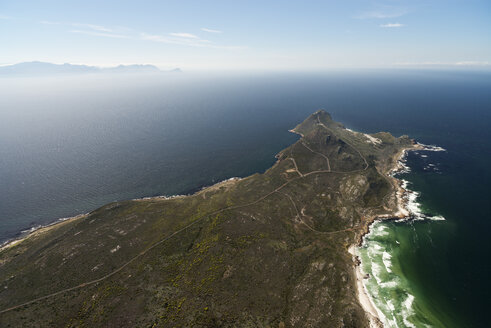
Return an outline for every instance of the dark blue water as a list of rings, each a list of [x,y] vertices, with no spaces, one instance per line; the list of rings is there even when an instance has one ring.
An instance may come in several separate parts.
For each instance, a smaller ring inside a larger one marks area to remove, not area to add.
[[[485,314],[489,306],[490,276],[488,235],[491,227],[491,131],[491,74],[478,72],[392,71],[336,72],[317,74],[267,74],[192,76],[187,74],[148,78],[104,77],[67,78],[63,80],[37,79],[0,79],[0,240],[6,240],[26,228],[92,210],[110,201],[148,196],[186,193],[232,176],[244,176],[267,169],[275,161],[274,154],[297,139],[287,131],[317,109],[324,108],[349,128],[366,132],[389,131],[396,135],[407,134],[424,143],[442,145],[448,152],[435,154],[431,160],[439,163],[440,172],[426,172],[421,157],[409,158],[411,188],[421,192],[421,203],[448,219],[430,228],[414,228],[415,234],[429,236],[417,239],[414,247],[399,254],[405,276],[428,302],[442,322],[454,321],[465,327],[481,327],[490,326]]]

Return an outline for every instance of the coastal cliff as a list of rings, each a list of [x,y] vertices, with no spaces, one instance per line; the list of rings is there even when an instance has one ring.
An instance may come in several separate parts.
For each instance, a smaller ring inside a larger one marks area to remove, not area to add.
[[[5,327],[65,326],[72,327],[171,327],[175,326],[210,327],[366,327],[379,324],[360,288],[360,277],[354,269],[356,262],[347,249],[359,242],[376,217],[406,216],[401,205],[401,188],[390,174],[404,150],[416,147],[407,136],[396,138],[387,133],[367,134],[351,131],[333,120],[327,112],[321,110],[314,113],[291,131],[300,135],[298,141],[278,154],[276,164],[263,174],[257,174],[241,179],[231,179],[187,196],[169,198],[159,197],[111,203],[88,214],[47,227],[3,248],[0,253],[0,326]]]

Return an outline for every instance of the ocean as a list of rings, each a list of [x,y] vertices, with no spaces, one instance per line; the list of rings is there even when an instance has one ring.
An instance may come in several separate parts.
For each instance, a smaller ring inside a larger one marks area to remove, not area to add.
[[[405,180],[421,213],[419,220],[376,223],[359,250],[364,271],[371,274],[366,287],[389,325],[396,327],[491,327],[488,315],[491,270],[488,259],[491,250],[487,238],[491,225],[491,73],[474,71],[402,70],[365,70],[312,73],[168,74],[160,76],[110,76],[100,75],[58,78],[0,78],[0,242],[15,237],[21,232],[63,218],[90,211],[111,201],[160,195],[186,194],[227,178],[263,172],[275,162],[274,154],[298,139],[289,130],[317,109],[323,108],[348,128],[369,133],[387,130],[397,136],[406,134],[422,143],[443,147],[447,151],[433,152],[409,152],[406,160],[408,171],[397,176]]]

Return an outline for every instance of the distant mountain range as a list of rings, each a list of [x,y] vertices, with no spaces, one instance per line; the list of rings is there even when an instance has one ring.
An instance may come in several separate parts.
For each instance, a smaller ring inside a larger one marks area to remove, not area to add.
[[[104,73],[159,73],[163,72],[155,66],[146,64],[147,65],[121,65],[113,67],[104,68],[100,67],[84,65],[77,65],[65,63],[66,64],[55,64],[51,63],[34,61],[35,62],[26,62],[4,66],[0,66],[0,75],[36,75],[71,74]],[[169,71],[164,72],[181,72],[180,68]]]

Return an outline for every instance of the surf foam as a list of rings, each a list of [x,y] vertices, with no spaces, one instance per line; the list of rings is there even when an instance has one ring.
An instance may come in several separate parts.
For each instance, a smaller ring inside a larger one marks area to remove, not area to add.
[[[388,224],[380,220],[376,220],[372,225],[368,234],[364,236],[361,246],[355,250],[361,262],[361,271],[369,277],[362,282],[376,309],[380,313],[379,317],[385,327],[416,327],[427,324],[419,321],[415,309],[415,297],[411,291],[409,282],[399,273],[401,269],[397,257],[398,249],[404,246],[399,242]],[[420,201],[421,193],[410,189],[411,183],[405,179],[400,179],[401,187],[403,191],[402,195],[405,218],[395,221],[445,220],[444,216],[427,213]],[[412,172],[407,163],[407,150],[398,162],[396,169],[390,174],[393,176],[406,174]],[[418,152],[427,151],[446,151],[444,148],[432,145],[426,145],[420,144],[422,148],[416,153],[426,160],[429,156]],[[427,165],[431,168],[435,167],[435,164]]]

